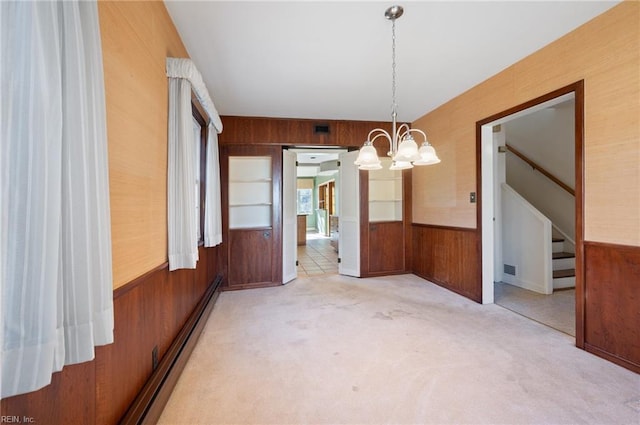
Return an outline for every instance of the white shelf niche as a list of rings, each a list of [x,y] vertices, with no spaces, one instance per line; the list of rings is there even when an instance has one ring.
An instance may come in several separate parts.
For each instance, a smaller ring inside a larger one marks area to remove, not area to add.
[[[384,221],[402,221],[402,207],[403,203],[402,192],[402,170],[388,170],[391,163],[391,158],[381,158],[383,169],[377,170],[369,171],[369,222]]]
[[[234,229],[268,227],[272,227],[272,165],[270,156],[230,156],[229,161],[229,228]]]

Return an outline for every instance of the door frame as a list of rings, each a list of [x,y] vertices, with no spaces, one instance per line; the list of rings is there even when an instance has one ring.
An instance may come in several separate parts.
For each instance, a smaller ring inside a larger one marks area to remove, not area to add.
[[[494,254],[493,225],[494,211],[493,188],[494,172],[493,163],[497,153],[493,148],[493,126],[514,118],[519,114],[526,115],[536,108],[542,109],[560,97],[573,93],[575,100],[575,152],[575,230],[576,278],[575,301],[576,333],[576,346],[584,349],[584,314],[585,308],[584,265],[584,81],[581,80],[476,122],[476,172],[477,210],[476,224],[478,231],[477,249],[480,258],[481,270],[479,282],[483,303],[493,303]]]

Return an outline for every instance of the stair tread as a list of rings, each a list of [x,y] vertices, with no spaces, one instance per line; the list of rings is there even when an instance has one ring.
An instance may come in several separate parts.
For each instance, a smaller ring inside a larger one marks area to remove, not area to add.
[[[564,238],[560,238],[554,237],[552,238],[552,242],[564,242]]]
[[[552,258],[555,259],[571,258],[575,258],[575,254],[574,253],[564,252],[555,252],[553,253],[552,254]]]
[[[575,269],[565,269],[563,270],[554,270],[553,273],[553,278],[558,278],[575,277]]]

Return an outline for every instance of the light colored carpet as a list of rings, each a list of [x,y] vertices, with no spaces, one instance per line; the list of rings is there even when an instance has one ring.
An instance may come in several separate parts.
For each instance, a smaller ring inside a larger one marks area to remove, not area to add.
[[[495,303],[510,310],[558,330],[572,336],[575,336],[575,289],[571,289],[556,291],[550,295],[541,294],[504,283],[495,283],[494,291],[495,299]]]
[[[574,347],[575,339],[495,305],[482,306],[412,275],[365,279],[328,275],[322,277],[298,279],[283,287],[221,293],[196,347],[158,423],[163,424],[551,424],[639,424],[640,413],[640,376]]]

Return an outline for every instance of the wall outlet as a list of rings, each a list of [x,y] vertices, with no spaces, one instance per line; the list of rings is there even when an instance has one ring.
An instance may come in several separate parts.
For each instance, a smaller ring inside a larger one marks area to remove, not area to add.
[[[157,345],[153,347],[152,354],[152,370],[155,370],[158,366],[158,347]]]

